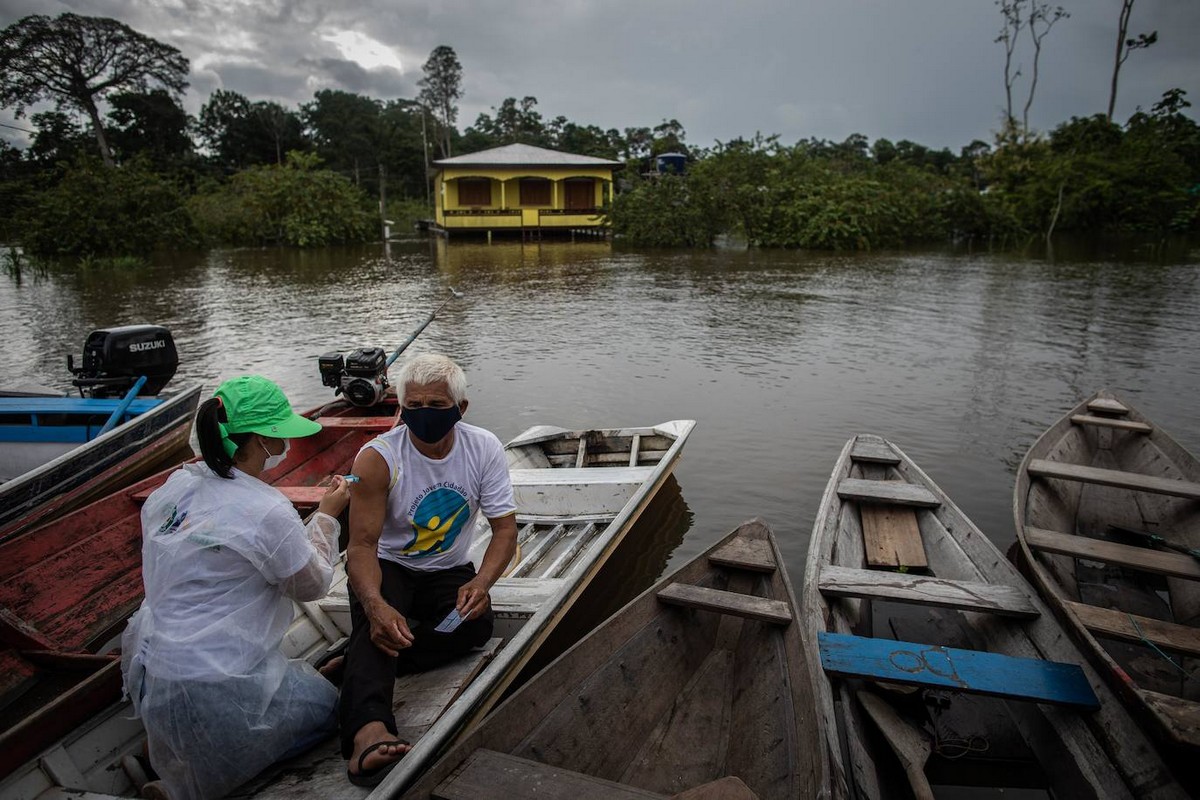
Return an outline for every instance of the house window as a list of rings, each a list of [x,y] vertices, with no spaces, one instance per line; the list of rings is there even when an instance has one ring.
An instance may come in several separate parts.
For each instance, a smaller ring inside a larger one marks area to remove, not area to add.
[[[551,182],[547,179],[537,178],[523,178],[520,182],[520,202],[522,206],[550,206],[552,202]]]
[[[491,181],[487,179],[459,179],[458,188],[459,206],[488,206],[492,205],[491,194]]]
[[[595,197],[595,187],[594,180],[590,178],[584,179],[570,179],[565,182],[565,208],[570,209],[591,209],[596,206]]]

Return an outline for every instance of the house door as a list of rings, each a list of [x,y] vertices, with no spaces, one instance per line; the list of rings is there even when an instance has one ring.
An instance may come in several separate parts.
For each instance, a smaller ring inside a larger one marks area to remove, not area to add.
[[[592,209],[596,207],[594,180],[590,179],[572,179],[564,182],[565,192],[565,209]]]

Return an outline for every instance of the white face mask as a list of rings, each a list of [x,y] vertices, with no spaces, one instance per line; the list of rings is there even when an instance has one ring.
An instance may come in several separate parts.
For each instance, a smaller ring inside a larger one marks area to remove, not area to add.
[[[285,460],[290,448],[290,440],[284,438],[284,450],[278,455],[270,453],[260,439],[260,444],[268,455],[264,462],[264,471],[273,469],[281,464]]]

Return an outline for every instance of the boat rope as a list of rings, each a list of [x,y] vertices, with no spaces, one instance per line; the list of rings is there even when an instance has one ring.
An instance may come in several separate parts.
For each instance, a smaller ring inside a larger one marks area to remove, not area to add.
[[[1187,670],[1148,638],[1144,634],[1135,617],[1127,611],[1127,615],[1141,641],[1155,652],[1183,675],[1186,680],[1191,680],[1196,677],[1195,673]]]
[[[938,755],[948,760],[958,759],[974,753],[983,753],[989,750],[990,743],[986,736],[975,734],[963,736],[949,726],[945,726],[948,735],[943,736],[941,732],[939,722],[943,709],[950,706],[950,698],[939,692],[925,690],[926,702],[933,735],[933,751]],[[928,702],[932,694],[934,702]]]

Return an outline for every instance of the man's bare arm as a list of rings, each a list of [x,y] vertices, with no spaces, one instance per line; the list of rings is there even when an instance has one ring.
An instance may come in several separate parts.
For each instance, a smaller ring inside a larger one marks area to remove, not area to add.
[[[378,452],[367,448],[357,456],[354,465],[354,472],[360,481],[351,485],[350,523],[349,542],[347,548],[347,575],[355,595],[362,605],[371,625],[371,641],[388,655],[396,655],[400,649],[412,645],[412,635],[403,616],[383,600],[381,592],[382,573],[378,560],[378,545],[386,512],[389,477],[387,463]]]
[[[488,594],[490,589],[501,576],[515,553],[518,533],[515,513],[488,520],[492,533],[492,538],[486,550],[476,577],[459,588],[456,608],[464,618],[475,618],[486,611],[490,602]]]

